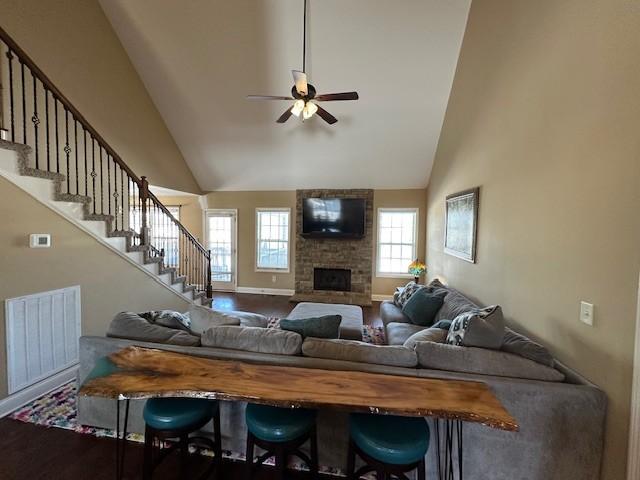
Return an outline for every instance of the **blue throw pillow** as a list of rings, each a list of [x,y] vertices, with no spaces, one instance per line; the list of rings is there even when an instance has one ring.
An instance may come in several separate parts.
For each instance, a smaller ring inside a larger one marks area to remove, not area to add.
[[[280,329],[291,331],[298,333],[304,337],[310,337],[336,339],[339,338],[340,324],[342,319],[341,315],[326,315],[326,316],[306,318],[307,319],[280,319]]]
[[[444,295],[441,293],[430,293],[424,288],[418,290],[407,300],[401,311],[410,319],[413,324],[428,327],[433,326],[436,315],[444,303]]]

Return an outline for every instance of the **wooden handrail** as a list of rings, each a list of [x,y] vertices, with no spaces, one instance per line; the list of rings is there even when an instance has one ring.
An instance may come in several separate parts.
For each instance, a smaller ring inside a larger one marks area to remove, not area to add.
[[[38,78],[43,84],[46,90],[52,93],[64,106],[83,126],[91,135],[113,158],[124,171],[141,187],[141,182],[139,178],[126,164],[106,141],[91,125],[88,121],[73,105],[70,101],[53,83],[49,78],[6,32],[5,30],[0,27],[0,38],[18,58],[20,62],[28,67]]]

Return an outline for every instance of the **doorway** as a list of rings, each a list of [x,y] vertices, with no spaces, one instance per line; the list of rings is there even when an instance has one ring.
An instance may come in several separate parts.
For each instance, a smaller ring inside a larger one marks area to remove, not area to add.
[[[207,247],[211,252],[211,270],[212,286],[214,290],[223,291],[235,291],[237,286],[237,209],[207,209],[205,213],[205,231]]]

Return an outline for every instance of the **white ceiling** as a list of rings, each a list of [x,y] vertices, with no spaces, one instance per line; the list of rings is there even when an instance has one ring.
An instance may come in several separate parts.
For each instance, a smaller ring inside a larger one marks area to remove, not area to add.
[[[427,184],[447,104],[471,0],[309,0],[307,73],[320,94],[357,90],[361,100],[353,102],[327,102],[322,105],[340,120],[330,127],[317,116],[302,124],[294,116],[284,125],[274,123],[289,103],[246,101],[246,94],[287,95],[292,87],[291,69],[301,69],[303,0],[135,0],[99,0],[200,185],[203,190],[284,190],[300,188],[424,188]]]

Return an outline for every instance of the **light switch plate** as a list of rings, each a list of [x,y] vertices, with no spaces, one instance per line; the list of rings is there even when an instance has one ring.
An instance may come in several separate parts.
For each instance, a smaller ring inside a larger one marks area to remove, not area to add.
[[[582,301],[580,311],[580,320],[584,323],[588,325],[593,326],[594,316],[594,305],[590,303]]]
[[[47,248],[51,247],[51,234],[30,234],[30,248]]]

